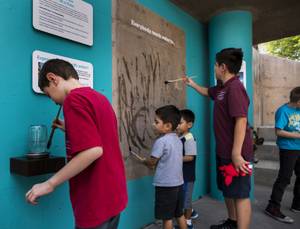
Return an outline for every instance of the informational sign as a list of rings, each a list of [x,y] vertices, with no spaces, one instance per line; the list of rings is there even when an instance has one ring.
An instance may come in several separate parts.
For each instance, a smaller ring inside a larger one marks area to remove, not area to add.
[[[238,74],[240,80],[243,84],[246,90],[246,80],[247,82],[246,73],[246,62],[243,60],[241,68]]]
[[[33,27],[38,30],[68,39],[84,44],[91,46],[93,45],[93,9],[92,5],[85,2],[81,0],[33,0]]]
[[[93,65],[90,63],[74,59],[45,52],[39,51],[40,50],[35,50],[32,55],[32,86],[33,90],[37,93],[43,93],[38,86],[38,78],[39,72],[45,62],[50,59],[62,59],[71,63],[74,67],[78,74],[79,78],[79,82],[84,86],[94,87],[93,86]]]

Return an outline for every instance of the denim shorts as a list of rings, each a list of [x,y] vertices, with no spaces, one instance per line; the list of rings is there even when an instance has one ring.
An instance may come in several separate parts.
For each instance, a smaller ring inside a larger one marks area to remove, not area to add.
[[[192,199],[194,183],[193,181],[189,182],[185,182],[184,185],[184,209],[192,209]]]

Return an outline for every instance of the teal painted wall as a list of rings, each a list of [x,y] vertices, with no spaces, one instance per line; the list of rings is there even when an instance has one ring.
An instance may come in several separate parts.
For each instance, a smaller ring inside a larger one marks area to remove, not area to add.
[[[208,68],[207,36],[206,27],[178,8],[167,0],[154,1],[150,0],[138,0],[137,2],[174,24],[185,32],[186,46],[186,75],[196,75],[199,77],[195,81],[200,84],[205,85],[209,85]],[[187,94],[187,107],[195,112],[196,117],[196,121],[192,131],[197,141],[198,152],[197,163],[197,179],[194,190],[193,198],[195,200],[208,192],[208,183],[209,179],[208,170],[209,148],[209,123],[208,101],[200,96],[192,89],[188,87]],[[129,197],[130,201],[128,208],[121,217],[120,228],[125,229],[130,228],[135,229],[139,228],[143,225],[153,222],[154,218],[154,190],[151,177],[145,177],[145,178],[128,182]],[[140,197],[136,196],[137,193]]]
[[[216,53],[225,48],[234,47],[238,48],[242,48],[244,55],[244,59],[246,62],[246,74],[247,80],[246,84],[247,88],[247,92],[251,101],[251,103],[248,114],[249,122],[253,124],[253,103],[252,98],[253,98],[252,69],[252,16],[250,12],[244,11],[227,11],[229,12],[222,13],[212,18],[209,23],[208,35],[209,37],[209,57],[210,81],[210,85],[215,85],[214,67],[215,61],[215,57]],[[215,160],[216,156],[215,151],[215,144],[213,132],[211,132],[211,169],[210,173],[211,177],[211,195],[216,198],[222,199],[221,194],[217,188],[216,181],[216,169]],[[212,108],[213,106],[211,102],[211,118],[212,116]],[[211,127],[212,125],[212,119],[211,121]]]
[[[0,80],[0,104],[1,110],[0,115],[1,125],[0,132],[1,146],[0,169],[1,178],[0,193],[0,229],[14,229],[18,228],[29,229],[35,228],[58,229],[73,228],[73,218],[68,193],[68,185],[64,184],[47,197],[41,198],[39,206],[32,206],[26,203],[24,196],[26,191],[35,183],[44,181],[49,175],[28,178],[10,174],[9,169],[9,157],[24,155],[27,149],[27,129],[32,124],[46,124],[49,128],[58,108],[54,103],[44,96],[35,94],[31,88],[31,78],[32,52],[36,49],[81,60],[91,62],[94,67],[94,82],[95,88],[103,93],[110,99],[112,98],[111,79],[112,72],[111,25],[111,1],[86,1],[92,3],[94,10],[94,45],[91,47],[41,32],[36,31],[32,26],[32,0],[12,1],[0,0],[0,7],[1,11],[0,18],[0,48],[2,55],[0,64],[2,69]],[[51,151],[57,155],[65,155],[64,136],[60,131],[56,131]]]
[[[26,191],[35,183],[45,181],[50,175],[27,178],[9,173],[9,157],[25,155],[27,147],[27,129],[32,124],[46,124],[50,129],[50,124],[57,111],[57,106],[46,97],[34,93],[31,88],[31,73],[32,53],[35,49],[89,62],[94,65],[94,88],[104,94],[111,100],[112,96],[112,57],[111,28],[111,0],[96,1],[88,0],[94,7],[94,45],[90,47],[58,37],[34,30],[32,26],[32,1],[12,1],[0,0],[1,13],[0,18],[0,47],[3,53],[0,65],[2,70],[0,80],[0,89],[1,93],[0,100],[1,111],[0,115],[1,125],[0,131],[1,147],[0,167],[1,173],[0,200],[0,229],[31,228],[58,229],[73,228],[73,217],[69,200],[67,184],[60,186],[51,195],[41,198],[39,206],[32,206],[26,203],[24,196]],[[188,75],[198,75],[197,82],[203,85],[209,85],[208,73],[206,28],[201,24],[166,0],[155,1],[147,0],[140,0],[138,2],[176,25],[186,33],[186,67]],[[208,172],[209,130],[208,121],[209,117],[207,101],[188,88],[187,93],[187,106],[196,113],[196,122],[193,131],[198,143],[197,174],[198,179],[195,186],[194,199],[207,193]],[[154,221],[153,210],[154,192],[152,184],[152,177],[145,177],[141,179],[128,181],[129,202],[128,207],[121,217],[120,229],[134,229]],[[65,154],[63,133],[56,131],[51,150],[53,154],[60,155]]]

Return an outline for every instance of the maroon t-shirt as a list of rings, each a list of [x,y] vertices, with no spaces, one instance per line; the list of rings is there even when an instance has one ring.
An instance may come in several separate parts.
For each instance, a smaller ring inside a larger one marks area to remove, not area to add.
[[[64,102],[63,106],[65,121],[67,158],[70,160],[82,151],[90,148],[99,146],[103,148],[103,155],[84,170],[69,181],[70,189],[70,196],[76,223],[78,227],[88,228],[98,226],[110,218],[119,214],[127,206],[127,195],[125,171],[121,152],[119,144],[116,116],[108,100],[103,95],[88,87],[73,89],[67,96]]]
[[[218,156],[224,159],[231,159],[234,137],[234,129],[237,116],[238,117],[247,117],[248,109],[250,102],[249,98],[243,85],[240,81],[238,77],[234,77],[230,79],[223,85],[219,83],[217,86],[212,87],[208,89],[209,96],[214,100],[214,109],[213,113],[214,121],[214,130],[216,141],[216,152]],[[245,138],[243,144],[241,153],[245,160],[249,161],[253,161],[253,151],[251,131],[249,125],[247,125]]]

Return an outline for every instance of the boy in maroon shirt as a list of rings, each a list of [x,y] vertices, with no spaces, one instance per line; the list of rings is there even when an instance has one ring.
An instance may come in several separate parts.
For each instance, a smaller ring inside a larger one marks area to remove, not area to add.
[[[127,196],[125,170],[119,144],[117,128],[117,122],[115,114],[108,100],[103,95],[88,87],[84,87],[79,84],[77,72],[70,63],[63,60],[53,59],[46,62],[41,69],[39,76],[39,86],[55,103],[63,105],[65,122],[59,120],[55,120],[53,125],[65,131],[66,149],[68,163],[58,172],[45,182],[35,185],[27,192],[26,197],[27,201],[32,204],[37,204],[37,199],[42,196],[51,193],[57,186],[66,181],[69,180],[71,202],[75,219],[76,228],[91,228],[102,229],[106,228],[113,229],[117,228],[121,211],[124,210],[127,204]]]
[[[248,229],[250,224],[251,214],[251,205],[249,195],[251,186],[250,175],[234,177],[232,182],[228,187],[224,182],[224,178],[218,168],[224,165],[232,164],[239,173],[249,174],[251,171],[249,164],[253,159],[252,139],[250,129],[247,123],[247,116],[249,103],[249,99],[245,89],[237,76],[242,63],[243,54],[241,49],[229,48],[222,50],[216,54],[215,74],[218,82],[217,86],[207,88],[197,85],[193,80],[186,78],[185,82],[197,91],[202,95],[209,97],[214,101],[214,110],[213,114],[214,120],[214,130],[216,141],[217,165],[217,178],[218,187],[223,193],[228,213],[228,219],[219,225],[212,225],[210,229],[229,229],[231,228]]]

